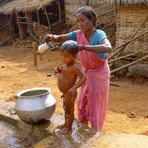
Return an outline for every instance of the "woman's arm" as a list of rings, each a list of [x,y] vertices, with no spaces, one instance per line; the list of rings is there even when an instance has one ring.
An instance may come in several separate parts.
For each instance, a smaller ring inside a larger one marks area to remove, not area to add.
[[[68,34],[56,35],[50,34],[46,34],[41,41],[41,43],[52,41],[55,42],[60,42],[58,43],[63,42],[68,40]]]
[[[104,41],[103,39],[100,45],[79,45],[79,50],[85,50],[94,52],[99,53],[110,53],[112,49],[112,47],[108,39],[104,39]]]

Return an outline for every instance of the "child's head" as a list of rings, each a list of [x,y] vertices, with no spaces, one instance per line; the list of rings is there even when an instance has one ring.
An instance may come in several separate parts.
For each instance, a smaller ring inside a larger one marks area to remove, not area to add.
[[[63,62],[66,64],[68,64],[74,61],[77,54],[79,50],[78,51],[78,46],[77,42],[70,40],[65,42],[61,45],[60,49],[62,52],[62,54],[61,54],[63,57]]]
[[[69,52],[73,55],[76,55],[77,54],[79,50],[78,51],[78,46],[77,42],[70,40],[69,40],[65,42],[61,45],[60,49],[61,51],[65,51]]]

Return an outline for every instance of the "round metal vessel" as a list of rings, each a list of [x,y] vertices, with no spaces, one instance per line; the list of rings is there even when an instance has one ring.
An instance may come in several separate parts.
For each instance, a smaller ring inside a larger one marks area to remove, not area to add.
[[[54,112],[56,107],[56,101],[54,97],[52,96],[51,91],[49,88],[34,88],[30,89],[24,90],[17,94],[18,98],[16,102],[16,107],[15,105],[17,115],[18,115],[20,119],[29,124],[35,124],[40,123],[44,121],[49,120]]]

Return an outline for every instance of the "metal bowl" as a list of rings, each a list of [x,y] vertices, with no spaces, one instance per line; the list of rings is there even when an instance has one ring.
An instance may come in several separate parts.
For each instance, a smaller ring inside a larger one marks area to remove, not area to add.
[[[50,119],[55,110],[56,106],[56,101],[54,97],[52,96],[51,91],[49,88],[33,88],[31,89],[23,90],[17,94],[18,98],[15,106],[16,112],[19,118],[25,122],[29,124],[35,124],[40,123],[47,120],[51,120]]]

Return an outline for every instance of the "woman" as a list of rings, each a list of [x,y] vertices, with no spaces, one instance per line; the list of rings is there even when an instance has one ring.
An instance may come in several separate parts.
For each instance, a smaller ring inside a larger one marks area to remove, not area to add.
[[[103,127],[104,122],[107,108],[108,96],[109,85],[110,73],[109,67],[106,58],[107,60],[107,54],[112,51],[111,50],[112,48],[110,43],[105,33],[101,30],[95,29],[96,21],[97,20],[96,15],[92,9],[91,8],[91,7],[86,6],[81,8],[76,12],[76,18],[78,25],[80,29],[69,33],[68,34],[58,35],[48,35],[47,34],[43,41],[51,40],[56,42],[60,42],[68,40],[74,40],[78,42],[79,46],[79,51],[78,55],[84,69],[85,74],[87,79],[85,84],[81,86],[80,92],[77,101],[78,115],[78,119],[81,123],[86,124],[90,123],[93,129],[97,131],[101,131]]]

